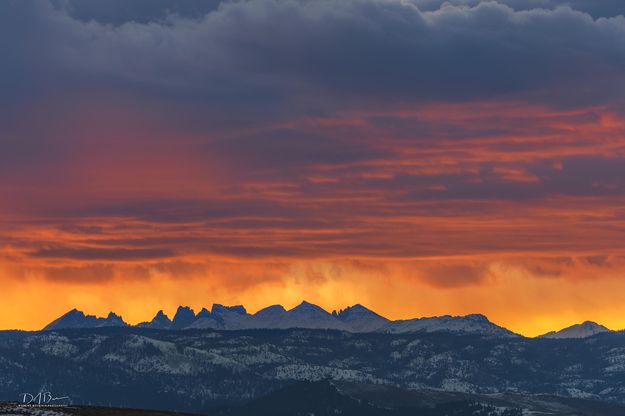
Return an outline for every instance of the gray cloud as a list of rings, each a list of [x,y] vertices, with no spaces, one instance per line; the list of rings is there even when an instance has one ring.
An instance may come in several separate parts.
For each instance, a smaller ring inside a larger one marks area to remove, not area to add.
[[[131,2],[123,0],[110,0],[106,1],[92,0],[51,0],[56,8],[63,10],[75,19],[87,22],[94,21],[105,24],[120,25],[130,22],[147,23],[155,21],[164,22],[171,16],[178,16],[190,19],[199,19],[218,9],[221,2],[217,0],[208,1],[204,0],[135,0]],[[535,9],[545,9],[552,10],[556,8],[565,6],[587,13],[595,18],[619,16],[625,14],[625,4],[620,0],[492,0],[506,5],[517,11],[525,11]],[[446,5],[474,7],[485,0],[414,0],[410,2],[422,11],[435,11]]]
[[[619,0],[525,0],[494,0],[499,3],[507,5],[517,11],[524,11],[536,9],[541,9],[552,10],[558,7],[568,7],[588,14],[595,18],[606,17],[612,17],[625,14],[625,4]],[[474,7],[485,0],[413,0],[413,3],[417,5],[422,11],[431,11],[439,9],[446,4],[457,6],[461,6]]]
[[[152,6],[169,12],[157,14],[138,4],[131,15],[145,13],[146,18],[132,18],[117,26],[86,18],[90,12],[75,9],[97,8],[95,4],[80,6],[72,2],[61,8],[42,2],[2,2],[2,36],[9,64],[1,70],[0,77],[23,97],[28,89],[33,93],[68,88],[116,88],[168,100],[262,112],[273,110],[322,111],[356,99],[362,102],[396,101],[463,100],[518,95],[564,104],[610,101],[621,97],[625,64],[625,20],[622,16],[594,19],[579,2],[554,9],[555,1],[528,2],[549,9],[518,7],[521,2],[491,2],[461,1],[446,3],[422,1],[408,2],[372,0],[343,1],[255,0],[223,2],[194,12],[176,12],[176,7]],[[621,14],[616,2],[604,8]],[[118,5],[114,10],[123,14],[126,9]]]
[[[68,125],[67,120],[82,120],[84,109],[95,102],[132,111],[138,108],[149,113],[168,138],[186,132],[206,137],[199,147],[199,152],[218,152],[258,167],[308,164],[323,159],[331,163],[375,158],[380,146],[371,149],[370,144],[311,131],[273,130],[265,135],[240,131],[305,116],[331,117],[343,109],[365,108],[374,111],[401,103],[456,102],[489,99],[523,100],[561,106],[608,105],[621,110],[625,84],[625,20],[620,2],[599,2],[542,0],[485,2],[476,0],[353,1],[255,0],[217,2],[147,1],[134,2],[61,0],[28,2],[10,0],[0,3],[0,44],[4,59],[0,71],[0,173],[18,166],[68,163],[67,156],[94,136],[86,127]],[[403,127],[392,117],[386,121],[396,136],[409,136],[419,144],[431,136],[430,126],[415,120]],[[127,126],[94,108],[89,124],[112,137],[120,133],[108,126]],[[467,134],[462,126],[449,125],[437,133],[459,138]],[[133,135],[155,139],[154,132],[135,126]],[[208,138],[236,131],[217,143]]]
[[[156,21],[165,21],[171,14],[187,18],[199,18],[215,10],[221,2],[213,0],[135,0],[131,1],[121,0],[109,0],[105,1],[93,0],[51,0],[55,7],[64,11],[74,18],[85,22],[96,21],[103,24],[120,25],[130,22],[145,23]]]

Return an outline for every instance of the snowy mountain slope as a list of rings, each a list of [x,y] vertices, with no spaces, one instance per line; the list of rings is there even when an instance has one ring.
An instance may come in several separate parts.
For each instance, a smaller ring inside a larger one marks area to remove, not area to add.
[[[260,327],[273,329],[296,328],[319,329],[335,329],[349,331],[351,328],[323,309],[316,305],[303,301],[301,304],[287,311],[280,312],[279,309],[274,310],[272,314],[266,312],[256,316],[259,323]]]
[[[336,315],[337,318],[348,326],[352,332],[371,332],[379,329],[390,322],[387,318],[383,317],[359,304],[357,304],[339,311]]]
[[[281,305],[272,305],[260,310],[254,314],[255,317],[264,322],[276,322],[284,319],[286,312],[285,308]]]
[[[586,321],[580,324],[576,324],[558,331],[552,331],[542,335],[539,337],[546,338],[557,339],[580,338],[586,338],[601,333],[612,332],[604,326],[591,321]]]
[[[292,309],[287,311],[280,305],[274,305],[259,311],[253,315],[248,314],[242,306],[231,307],[215,304],[209,317],[197,320],[188,328],[207,328],[231,330],[254,329],[279,329],[294,328],[351,330],[351,328],[331,314],[319,307],[307,302],[304,302]]]
[[[508,337],[517,335],[510,331],[491,322],[483,315],[475,314],[463,316],[444,316],[392,321],[377,330],[380,332],[389,333],[396,333],[443,332],[480,334],[492,336],[501,336]]]

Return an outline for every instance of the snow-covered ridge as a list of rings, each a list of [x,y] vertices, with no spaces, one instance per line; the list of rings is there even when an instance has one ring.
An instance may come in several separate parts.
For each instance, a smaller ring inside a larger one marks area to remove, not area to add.
[[[179,306],[172,320],[161,309],[151,321],[139,323],[138,327],[173,330],[196,329],[240,330],[249,329],[285,329],[292,328],[315,329],[333,329],[356,333],[361,332],[404,333],[441,331],[463,333],[477,333],[490,336],[514,336],[515,334],[494,324],[482,315],[447,316],[399,321],[392,321],[359,304],[354,305],[338,311],[329,312],[314,304],[305,301],[288,311],[282,305],[271,305],[251,315],[242,305],[230,306],[214,304],[210,311],[205,307],[197,314],[188,306]],[[112,313],[106,318],[97,318],[74,309],[43,328],[46,330],[81,328],[91,328],[109,326],[124,326],[128,325],[120,317]]]
[[[314,329],[333,329],[356,333],[376,332],[393,334],[443,332],[465,334],[476,334],[495,337],[509,337],[518,335],[511,331],[493,323],[485,315],[475,314],[463,316],[452,316],[448,315],[392,321],[359,304],[354,305],[338,311],[329,312],[314,304],[305,301],[288,311],[281,305],[271,305],[251,315],[243,305],[229,306],[214,304],[210,310],[203,308],[196,314],[194,310],[187,306],[179,306],[172,320],[161,309],[151,321],[139,323],[137,327],[172,330],[195,329],[237,330],[254,329],[287,329],[291,328]],[[111,312],[106,318],[98,318],[92,315],[86,315],[81,311],[74,309],[47,325],[44,330],[79,328],[91,328],[117,326],[128,326],[121,317]],[[541,336],[545,338],[584,338],[611,330],[594,322],[587,321],[558,331],[550,332]]]
[[[121,317],[112,312],[110,312],[106,318],[98,317],[91,315],[85,315],[83,312],[76,309],[73,309],[52,322],[42,329],[45,330],[50,330],[68,328],[92,328],[103,327],[128,326]]]
[[[582,323],[573,325],[558,331],[552,331],[540,336],[542,338],[562,339],[575,338],[586,338],[600,333],[611,332],[608,328],[604,326],[591,321],[586,321]]]
[[[435,332],[442,331],[460,333],[469,333],[482,334],[496,336],[514,336],[517,335],[507,329],[496,325],[489,321],[484,315],[473,314],[464,316],[451,316],[447,315],[438,317],[420,318],[408,320],[401,320],[390,322],[379,330],[382,332],[389,333]]]

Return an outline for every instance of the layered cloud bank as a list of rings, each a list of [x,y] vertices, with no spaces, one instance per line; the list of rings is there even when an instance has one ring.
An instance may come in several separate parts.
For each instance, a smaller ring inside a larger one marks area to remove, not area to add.
[[[221,2],[171,1],[59,1],[0,3],[0,34],[3,56],[0,77],[0,274],[3,296],[2,311],[19,310],[17,314],[0,313],[0,327],[36,328],[71,305],[97,312],[116,309],[134,323],[147,319],[155,303],[166,309],[182,303],[201,306],[214,298],[255,307],[280,302],[290,306],[303,297],[329,308],[361,300],[394,319],[418,315],[485,313],[513,330],[529,334],[591,318],[615,328],[623,327],[623,247],[625,187],[625,6],[619,1],[379,1],[310,1],[262,0]],[[45,299],[46,308],[33,311]]]

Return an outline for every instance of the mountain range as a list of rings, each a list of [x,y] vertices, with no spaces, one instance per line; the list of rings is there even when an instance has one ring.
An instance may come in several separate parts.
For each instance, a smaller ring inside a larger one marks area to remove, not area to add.
[[[479,314],[456,316],[449,315],[392,321],[359,304],[331,313],[316,305],[305,301],[288,311],[281,305],[273,305],[260,310],[253,314],[248,313],[243,305],[229,306],[214,304],[210,310],[203,308],[197,314],[189,306],[179,306],[173,318],[170,318],[160,309],[151,321],[139,323],[136,327],[166,330],[181,330],[204,329],[227,330],[272,329],[331,329],[356,333],[376,332],[393,334],[443,332],[474,334],[498,337],[515,337],[519,335],[488,320],[486,316]],[[105,318],[88,315],[76,309],[72,309],[43,328],[44,331],[64,329],[77,329],[130,326],[118,315],[112,312]],[[570,338],[584,338],[611,330],[594,322],[587,321],[561,330],[547,333],[540,337],[561,339]]]

